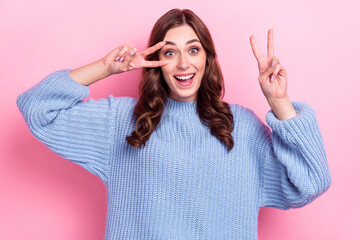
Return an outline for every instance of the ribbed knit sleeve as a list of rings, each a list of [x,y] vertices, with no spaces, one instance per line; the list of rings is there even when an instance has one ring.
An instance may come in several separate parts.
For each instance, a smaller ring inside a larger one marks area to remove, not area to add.
[[[265,143],[264,156],[262,165],[261,186],[261,201],[260,206],[279,208],[280,209],[298,208],[310,203],[316,198],[325,192],[331,186],[331,178],[322,138],[313,108],[308,104],[301,102],[291,102],[297,113],[295,117],[285,120],[279,120],[271,110],[266,114],[266,121],[272,130],[271,134],[267,133],[263,134]]]
[[[24,118],[32,134],[41,141],[53,151],[62,157],[71,161],[81,166],[102,179],[106,185],[107,180],[111,143],[111,139],[114,129],[114,97],[111,95],[106,99],[95,100],[91,98],[87,101],[82,100],[90,95],[89,87],[76,82],[69,75],[71,68],[54,72],[45,77],[43,80],[17,97],[17,105]]]

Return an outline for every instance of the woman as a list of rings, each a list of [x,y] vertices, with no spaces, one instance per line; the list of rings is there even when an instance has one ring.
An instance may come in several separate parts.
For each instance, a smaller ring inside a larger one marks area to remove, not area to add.
[[[61,156],[78,164],[102,179],[107,188],[108,209],[105,239],[257,239],[257,224],[259,208],[264,206],[282,209],[298,208],[310,203],[329,188],[331,179],[321,135],[313,108],[306,103],[290,101],[286,91],[286,70],[274,56],[272,28],[268,34],[268,57],[263,57],[257,48],[254,37],[250,37],[251,45],[259,66],[259,84],[271,108],[266,117],[268,127],[249,109],[237,104],[227,104],[221,100],[224,94],[224,83],[211,36],[204,23],[190,10],[173,9],[164,14],[155,24],[148,43],[149,48],[141,52],[125,44],[116,48],[103,58],[80,68],[55,71],[18,97],[17,103],[32,134]],[[90,94],[88,85],[108,76],[132,70],[142,67],[142,78],[139,90],[140,99],[110,96],[106,99],[83,101]]]

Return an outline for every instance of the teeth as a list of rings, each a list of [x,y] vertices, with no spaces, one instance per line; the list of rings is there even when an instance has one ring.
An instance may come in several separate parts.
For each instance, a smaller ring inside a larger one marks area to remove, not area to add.
[[[183,76],[176,76],[174,77],[180,80],[187,80],[193,77],[195,74],[191,74],[193,75]]]

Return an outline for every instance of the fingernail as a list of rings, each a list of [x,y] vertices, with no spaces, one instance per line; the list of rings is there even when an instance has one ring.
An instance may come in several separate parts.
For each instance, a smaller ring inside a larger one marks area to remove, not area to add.
[[[122,62],[124,61],[124,57],[121,57],[119,61]]]
[[[118,61],[120,57],[118,55],[115,60]]]
[[[132,51],[133,52],[130,52],[129,56],[132,56],[136,53]]]
[[[274,75],[271,75],[270,81],[272,82],[274,79]]]
[[[271,67],[273,67],[275,63],[275,59],[273,59],[271,63]]]

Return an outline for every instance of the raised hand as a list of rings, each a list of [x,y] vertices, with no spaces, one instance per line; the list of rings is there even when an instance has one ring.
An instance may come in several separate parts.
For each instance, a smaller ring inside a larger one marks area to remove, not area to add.
[[[276,57],[274,57],[273,29],[273,28],[268,29],[267,55],[266,57],[262,55],[256,43],[255,38],[252,34],[250,37],[250,42],[253,52],[258,63],[259,71],[259,75],[258,79],[263,93],[268,101],[271,100],[283,99],[287,97],[287,75],[286,70],[280,63],[279,59]]]
[[[136,48],[131,48],[126,44],[121,45],[113,50],[106,56],[102,60],[107,67],[110,74],[123,73],[121,72],[130,71],[134,69],[146,67],[160,67],[165,65],[168,63],[166,60],[154,61],[149,61],[145,60],[145,57],[150,54],[155,52],[163,47],[165,44],[164,42],[160,42],[149,48],[141,52],[137,52]]]

